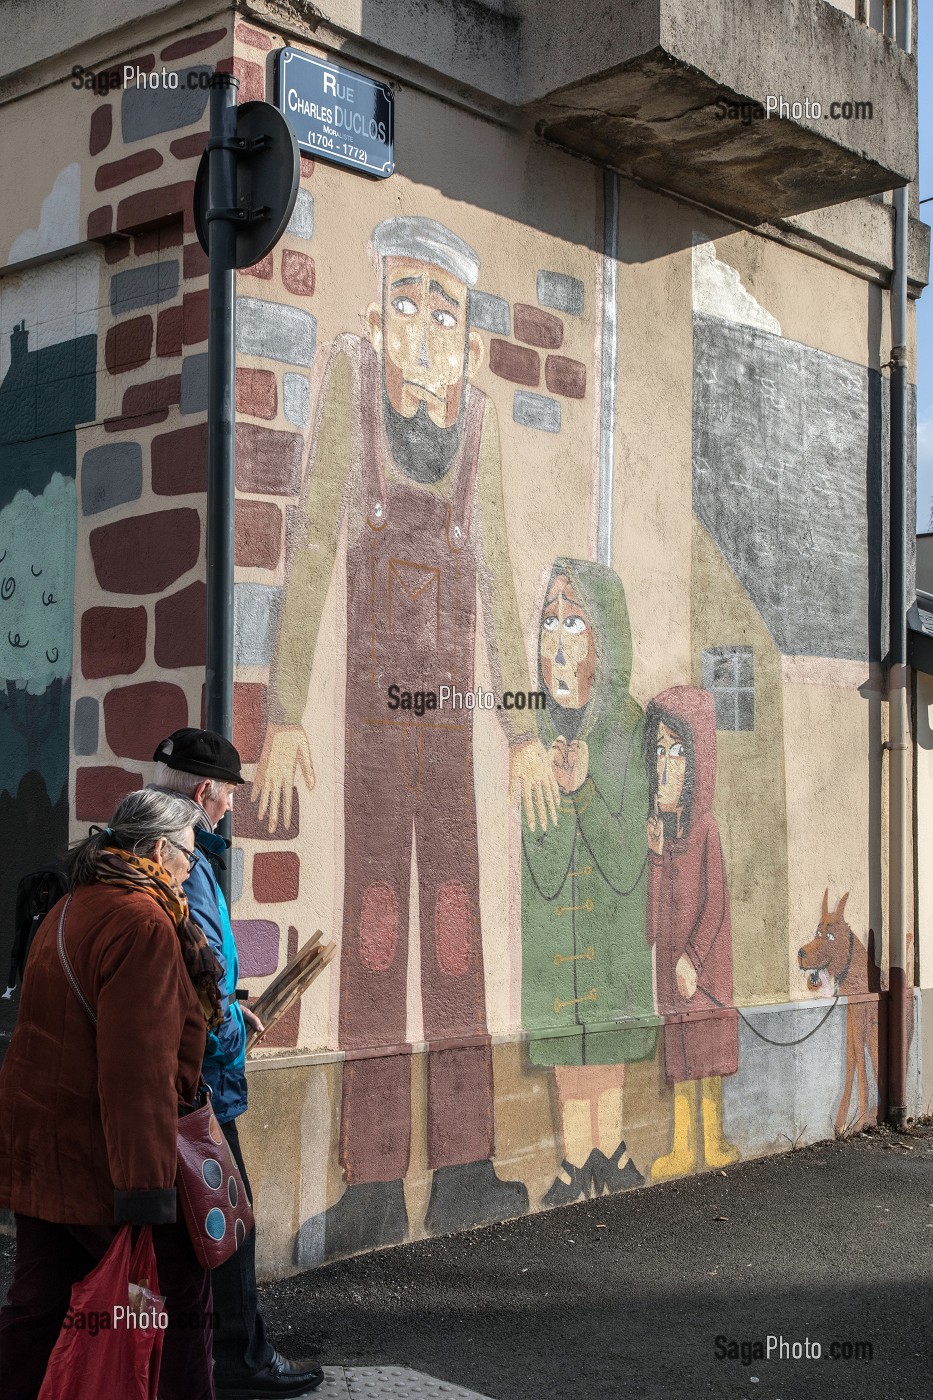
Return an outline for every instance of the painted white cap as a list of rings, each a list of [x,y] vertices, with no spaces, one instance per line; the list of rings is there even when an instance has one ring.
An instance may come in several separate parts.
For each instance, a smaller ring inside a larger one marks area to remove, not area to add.
[[[437,221],[422,216],[400,216],[382,222],[373,230],[372,246],[380,257],[400,257],[422,262],[446,271],[471,288],[476,285],[480,264],[478,254],[452,231]]]

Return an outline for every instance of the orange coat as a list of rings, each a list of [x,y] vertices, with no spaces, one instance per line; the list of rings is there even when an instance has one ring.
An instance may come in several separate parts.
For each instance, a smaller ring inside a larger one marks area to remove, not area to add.
[[[99,1019],[95,1029],[66,979],[56,945],[62,902],[48,914],[36,934],[27,964],[17,1023],[0,1074],[0,1207],[51,1222],[87,1225],[174,1222],[178,1100],[191,1101],[197,1086],[205,1041],[205,1022],[187,972],[173,923],[159,905],[145,894],[99,883],[76,888],[65,922],[65,945],[79,984]]]

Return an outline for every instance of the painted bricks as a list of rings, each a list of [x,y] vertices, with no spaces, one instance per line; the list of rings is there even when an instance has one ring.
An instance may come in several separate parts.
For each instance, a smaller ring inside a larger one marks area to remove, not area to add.
[[[99,606],[87,609],[82,615],[80,640],[82,674],[89,679],[132,674],[139,670],[145,662],[147,637],[147,613],[144,607],[123,608]]]
[[[285,249],[282,254],[281,265],[281,276],[285,288],[294,295],[309,296],[313,294],[315,286],[315,266],[314,259],[308,255],[294,249]]]
[[[255,763],[259,759],[266,727],[267,715],[267,688],[264,684],[251,682],[236,682],[234,686],[234,742],[244,763]]]
[[[513,309],[515,338],[528,344],[551,350],[559,348],[563,340],[563,324],[557,316],[529,305],[516,303]]]
[[[513,420],[520,425],[552,433],[559,433],[561,425],[561,407],[558,401],[545,396],[518,390],[513,397]]]
[[[239,271],[239,275],[254,277],[264,280],[272,280],[274,268],[274,260],[271,252],[258,262]]]
[[[259,494],[292,495],[296,493],[302,440],[300,434],[247,423],[237,423],[236,428],[236,489]]]
[[[193,203],[194,181],[193,179],[166,186],[157,186],[124,198],[117,207],[116,222],[117,231],[122,233],[133,232],[179,217],[183,217],[185,232],[193,232]]]
[[[234,590],[234,610],[235,618],[234,641],[235,662],[239,665],[261,666],[270,665],[274,637],[281,597],[281,589],[271,585],[248,583],[236,583]]]
[[[207,491],[207,479],[208,430],[206,422],[159,434],[153,438],[150,449],[153,491],[159,495],[178,495]]]
[[[283,381],[283,408],[286,419],[296,426],[305,427],[309,421],[310,409],[310,385],[306,376],[294,373],[285,373]]]
[[[120,322],[110,327],[106,334],[104,359],[108,370],[111,374],[119,374],[138,368],[147,362],[151,356],[153,340],[153,326],[152,317],[148,315]]]
[[[170,669],[204,665],[206,654],[206,585],[201,579],[178,591],[157,600],[154,607],[155,629],[154,659],[158,667]]]
[[[582,316],[584,312],[584,283],[577,278],[550,270],[541,270],[537,273],[536,286],[537,299],[540,305],[574,316]]]
[[[314,224],[314,200],[312,195],[309,191],[299,188],[293,212],[285,233],[309,241],[313,236]]]
[[[110,402],[100,404],[96,437],[91,429],[78,480],[82,506],[78,543],[93,565],[86,590],[73,677],[73,749],[82,761],[73,781],[78,821],[107,818],[122,795],[143,782],[156,739],[169,729],[196,719],[204,669],[204,582],[200,575],[202,498],[206,485],[207,428],[199,419],[206,401],[206,357],[189,349],[207,350],[207,259],[194,238],[192,212],[193,174],[206,140],[207,89],[195,89],[188,96],[148,89],[88,107],[89,170],[81,173],[102,203],[87,216],[87,236],[103,245],[104,276],[99,351],[111,381]],[[231,30],[201,28],[165,45],[160,58],[177,72],[179,61],[196,54],[193,71],[208,74],[224,51],[216,47]],[[192,506],[153,509],[149,489],[158,497],[187,496]],[[157,66],[154,53],[138,64],[144,72]],[[139,431],[152,423],[166,423],[154,436]]]
[[[183,266],[184,276],[186,280],[199,278],[207,275],[209,268],[209,261],[207,255],[203,250],[198,242],[185,244],[183,256]]]
[[[183,160],[201,156],[207,143],[209,132],[203,131],[190,134],[172,141],[170,145],[170,152],[177,158]]]
[[[251,101],[262,101],[266,99],[264,70],[259,64],[237,57],[231,59],[222,59],[216,65],[216,72],[232,72],[239,81],[238,99],[240,103]]]
[[[253,859],[252,876],[253,895],[258,903],[281,903],[296,900],[299,892],[300,862],[298,855],[293,852],[275,851],[257,853]]]
[[[156,349],[158,357],[174,357],[181,354],[183,346],[184,316],[183,306],[170,306],[159,312],[157,320],[156,339]]]
[[[493,332],[498,335],[507,336],[511,333],[511,315],[509,303],[501,297],[479,291],[471,291],[469,299],[470,323],[472,327]]]
[[[96,208],[89,213],[87,221],[87,236],[89,241],[100,241],[111,236],[113,228],[113,211],[110,204]]]
[[[99,166],[95,176],[95,189],[102,191],[135,179],[142,175],[158,169],[163,165],[163,157],[158,151],[150,148],[133,154],[116,161]]]
[[[177,375],[171,375],[132,386],[125,391],[122,403],[122,412],[125,419],[159,412],[180,402],[182,391],[182,378]]]
[[[540,360],[536,351],[499,339],[493,339],[490,344],[490,369],[500,377],[512,382],[533,387],[540,383]]]
[[[235,836],[244,839],[261,841],[264,845],[270,842],[294,842],[299,835],[300,823],[300,795],[296,786],[292,790],[291,820],[288,826],[279,824],[274,833],[270,832],[267,818],[260,819],[258,815],[258,802],[253,802],[248,785],[244,785],[238,792],[233,811],[233,826]]]
[[[206,340],[208,335],[208,291],[205,289],[194,292],[186,292],[183,299],[184,343],[188,345],[196,344]]]
[[[130,770],[114,765],[88,766],[78,766],[75,778],[75,815],[78,822],[100,822],[108,820],[124,796],[144,785],[143,772]]]
[[[214,30],[207,31],[175,41],[162,49],[159,55],[160,62],[168,62],[179,58],[186,57],[213,47],[226,36],[227,30],[225,26]]]
[[[110,304],[113,315],[121,315],[172,300],[176,297],[179,285],[179,265],[176,260],[157,262],[145,267],[128,269],[112,276],[110,288]]]
[[[91,115],[89,137],[89,153],[94,156],[105,150],[111,140],[113,125],[113,107],[111,103],[106,103],[98,106]]]
[[[133,235],[133,251],[138,256],[154,252],[161,253],[169,249],[182,246],[184,238],[184,226],[182,217],[179,215],[137,232]]]
[[[273,43],[272,39],[266,34],[244,23],[239,23],[236,28],[236,36],[239,41],[249,46],[265,51],[271,50]]]
[[[106,739],[112,752],[119,757],[148,762],[160,740],[177,729],[188,725],[188,703],[184,691],[177,685],[160,681],[149,681],[113,689],[106,696],[103,704]]]
[[[244,976],[267,976],[276,972],[278,968],[280,933],[279,926],[270,920],[240,920],[234,919],[232,925],[239,952],[240,973]]]
[[[208,405],[208,353],[186,356],[183,362],[180,386],[179,404],[182,415],[187,415],[206,412]]]
[[[73,731],[73,745],[75,754],[81,756],[90,756],[96,753],[99,747],[100,703],[95,697],[83,696],[76,701],[74,712]]]
[[[283,529],[283,519],[280,507],[270,502],[238,498],[236,502],[235,543],[235,563],[237,567],[248,567],[275,570],[281,557]]]
[[[586,366],[581,362],[561,356],[547,355],[545,363],[545,384],[552,393],[575,399],[584,399],[586,391]]]
[[[131,517],[92,529],[88,539],[98,582],[104,590],[117,593],[142,594],[160,592],[196,565],[200,549],[201,524],[198,511],[181,508]]]
[[[311,314],[293,306],[238,295],[237,309],[236,348],[239,353],[309,367],[313,361],[316,344],[316,318]]]
[[[278,399],[276,376],[272,371],[236,368],[236,413],[267,419],[274,419],[277,413]]]
[[[81,502],[84,515],[95,514],[135,500],[141,496],[143,476],[141,446],[134,442],[104,444],[89,450],[83,456],[81,475]]]
[[[210,67],[200,65],[178,71],[178,88],[127,87],[121,95],[121,128],[124,142],[131,143],[192,124],[203,116],[208,102],[208,88],[200,85],[200,73],[208,79],[212,71]],[[241,100],[251,100],[243,97],[241,92]]]

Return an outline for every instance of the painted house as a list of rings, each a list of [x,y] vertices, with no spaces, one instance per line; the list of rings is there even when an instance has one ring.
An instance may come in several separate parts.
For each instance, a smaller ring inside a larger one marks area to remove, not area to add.
[[[0,216],[0,819],[10,857],[0,882],[0,962],[8,955],[16,880],[147,780],[156,742],[204,713],[208,270],[191,211],[213,71],[236,75],[240,101],[273,100],[289,53],[383,82],[394,99],[394,168],[380,179],[336,163],[303,126],[299,198],[277,249],[236,276],[236,739],[249,779],[234,808],[233,911],[243,979],[258,994],[318,928],[340,953],[252,1056],[243,1142],[258,1200],[260,1269],[271,1278],[336,1257],[727,1165],[875,1122],[885,1110],[893,959],[909,1034],[904,1111],[924,1111],[933,1093],[923,1031],[931,933],[914,927],[914,843],[892,913],[889,804],[890,391],[895,188],[907,192],[908,365],[913,365],[913,302],[928,281],[929,241],[916,194],[917,66],[909,7],[807,0],[783,4],[635,0],[612,22],[583,0],[416,4],[191,0],[184,5],[89,3],[64,17],[39,6],[4,31]],[[913,510],[912,390],[904,489]]]

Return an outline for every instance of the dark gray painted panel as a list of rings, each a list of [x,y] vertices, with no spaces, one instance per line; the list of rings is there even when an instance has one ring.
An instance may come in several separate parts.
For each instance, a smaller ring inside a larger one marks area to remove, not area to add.
[[[851,362],[757,329],[699,313],[694,315],[693,435],[693,508],[749,594],[782,652],[866,660],[880,656],[883,606],[882,567],[884,556],[884,465],[887,454],[886,389],[880,375]]]

